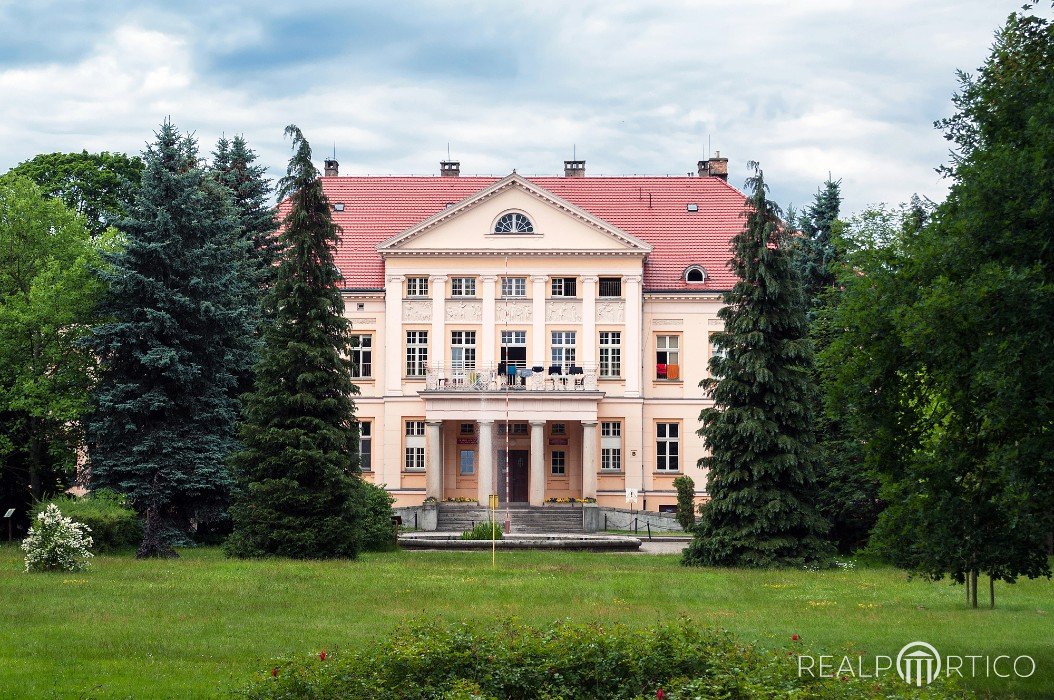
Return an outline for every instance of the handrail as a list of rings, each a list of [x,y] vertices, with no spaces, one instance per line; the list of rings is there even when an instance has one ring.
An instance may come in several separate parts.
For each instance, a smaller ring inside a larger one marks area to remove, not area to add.
[[[469,392],[492,391],[524,391],[531,392],[554,391],[597,391],[597,367],[584,365],[545,365],[540,372],[531,366],[523,367],[501,363],[497,365],[430,365],[426,370],[426,391],[464,391]]]

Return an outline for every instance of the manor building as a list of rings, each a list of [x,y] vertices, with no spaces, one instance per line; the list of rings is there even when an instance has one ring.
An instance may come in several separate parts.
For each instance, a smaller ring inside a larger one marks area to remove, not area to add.
[[[723,293],[735,283],[728,265],[731,238],[742,229],[745,197],[727,183],[727,158],[699,162],[698,177],[586,177],[584,161],[565,161],[565,177],[464,177],[457,162],[442,162],[439,177],[339,177],[336,161],[327,161],[323,184],[342,237],[334,255],[342,274],[346,314],[352,323],[364,478],[385,486],[401,505],[417,505],[426,499],[486,501],[493,492],[504,502],[541,505],[554,499],[595,499],[602,505],[626,507],[627,488],[638,491],[636,508],[663,511],[675,503],[674,477],[687,473],[704,495],[705,477],[696,464],[706,448],[697,433],[699,410],[712,404],[699,384],[706,374]]]

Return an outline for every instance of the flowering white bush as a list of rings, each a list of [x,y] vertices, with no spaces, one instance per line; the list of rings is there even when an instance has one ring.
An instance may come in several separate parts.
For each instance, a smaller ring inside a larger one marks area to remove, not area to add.
[[[93,541],[89,534],[90,528],[63,515],[55,504],[50,504],[44,511],[40,512],[21,546],[26,553],[25,562],[25,571],[80,571],[87,568],[89,559],[94,555],[89,551]]]

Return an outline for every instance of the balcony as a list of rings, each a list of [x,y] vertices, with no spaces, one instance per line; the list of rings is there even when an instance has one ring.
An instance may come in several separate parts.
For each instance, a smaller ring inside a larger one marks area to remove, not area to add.
[[[519,367],[502,363],[496,366],[467,368],[463,367],[433,366],[427,370],[425,391],[488,392],[500,391],[521,392],[554,392],[597,391],[597,368],[575,365],[567,366],[555,365],[549,366]]]

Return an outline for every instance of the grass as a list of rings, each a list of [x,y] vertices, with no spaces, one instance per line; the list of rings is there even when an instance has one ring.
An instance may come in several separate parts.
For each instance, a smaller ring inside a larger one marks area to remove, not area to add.
[[[676,556],[523,552],[500,553],[498,569],[490,569],[490,553],[401,552],[366,556],[359,562],[231,561],[215,548],[184,551],[180,560],[139,562],[128,556],[99,556],[90,573],[23,575],[19,550],[5,545],[0,550],[0,696],[5,698],[90,697],[216,697],[241,687],[254,674],[271,667],[272,658],[351,646],[382,634],[401,621],[419,615],[490,620],[511,616],[536,625],[563,618],[642,625],[686,614],[703,623],[726,628],[767,647],[839,654],[894,655],[906,642],[929,641],[943,654],[1031,655],[1039,668],[1033,677],[1021,680],[981,679],[970,687],[995,695],[1037,698],[1054,696],[1054,588],[1047,579],[997,586],[998,606],[995,611],[966,609],[961,587],[915,580],[887,567],[817,572],[683,569]]]

